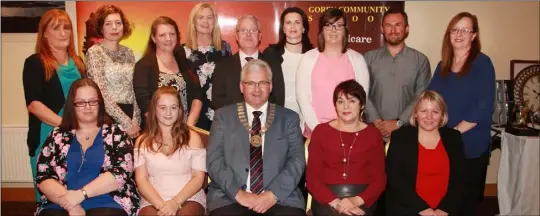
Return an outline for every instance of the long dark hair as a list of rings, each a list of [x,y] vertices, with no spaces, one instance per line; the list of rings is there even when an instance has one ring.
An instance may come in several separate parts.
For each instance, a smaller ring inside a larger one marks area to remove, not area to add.
[[[152,22],[150,36],[149,35],[147,46],[144,53],[143,57],[147,56],[148,55],[155,54],[156,50],[156,45],[152,39],[152,36],[155,36],[158,26],[163,24],[166,25],[172,25],[174,28],[176,32],[177,36],[177,47],[180,47],[180,31],[179,31],[177,23],[171,18],[166,16],[161,16]]]
[[[98,97],[99,105],[98,103],[99,108],[97,120],[97,126],[100,127],[104,124],[105,120],[105,111],[104,100],[99,88],[95,82],[90,79],[86,78],[82,78],[77,80],[73,82],[69,91],[64,107],[64,112],[62,117],[62,121],[60,127],[62,130],[67,131],[74,129],[79,129],[79,125],[75,113],[75,109],[74,102],[76,95],[78,89],[82,87],[89,86],[95,89],[97,93]]]
[[[454,56],[454,52],[450,37],[452,28],[463,18],[467,18],[471,19],[472,25],[472,30],[471,34],[476,33],[476,37],[473,40],[466,61],[462,67],[460,71],[456,71],[458,76],[465,76],[470,70],[472,66],[472,63],[480,53],[481,51],[480,35],[478,21],[477,17],[467,12],[461,12],[452,18],[448,25],[443,39],[443,43],[441,51],[442,58],[441,61],[441,76],[446,77],[451,73],[451,68],[453,61]]]
[[[313,45],[311,43],[308,35],[309,31],[309,23],[308,18],[304,11],[301,9],[297,7],[290,7],[285,9],[282,13],[280,17],[279,31],[278,36],[279,40],[276,44],[272,44],[269,46],[275,46],[280,48],[284,48],[286,44],[286,36],[283,30],[284,22],[285,20],[285,16],[290,13],[296,13],[300,15],[301,17],[303,26],[305,30],[302,34],[302,53],[304,53],[312,49],[313,49]]]
[[[190,139],[190,130],[187,124],[183,121],[184,109],[181,100],[181,96],[177,92],[175,88],[171,86],[164,86],[157,89],[154,93],[149,104],[148,115],[144,132],[137,141],[137,148],[145,148],[152,152],[156,152],[163,147],[163,135],[160,129],[156,113],[156,111],[159,99],[164,95],[169,95],[174,96],[177,100],[179,108],[178,109],[178,117],[171,129],[171,134],[173,142],[172,145],[173,150],[171,154],[185,146],[187,146]],[[157,149],[155,149],[153,143],[157,143]]]

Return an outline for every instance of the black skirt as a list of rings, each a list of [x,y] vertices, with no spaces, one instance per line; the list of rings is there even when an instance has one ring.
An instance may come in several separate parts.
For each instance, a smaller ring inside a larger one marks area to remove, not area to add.
[[[353,197],[365,190],[368,186],[365,184],[344,184],[340,185],[327,185],[330,190],[339,198]],[[318,202],[315,198],[312,198],[311,209],[314,216],[333,216],[344,215],[337,212],[334,208],[327,204],[322,204]],[[368,208],[364,205],[359,207],[365,212],[365,215],[374,215],[376,207],[376,202]]]

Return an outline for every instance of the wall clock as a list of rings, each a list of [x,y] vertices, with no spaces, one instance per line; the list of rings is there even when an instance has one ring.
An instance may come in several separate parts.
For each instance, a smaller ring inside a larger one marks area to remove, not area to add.
[[[512,67],[511,70],[511,75],[513,79],[514,83],[514,98],[518,106],[524,106],[528,108],[533,112],[540,111],[540,62],[536,61],[522,61],[512,60],[513,66],[520,63],[522,67],[516,75],[513,70],[518,68]],[[524,67],[523,64],[527,64]]]

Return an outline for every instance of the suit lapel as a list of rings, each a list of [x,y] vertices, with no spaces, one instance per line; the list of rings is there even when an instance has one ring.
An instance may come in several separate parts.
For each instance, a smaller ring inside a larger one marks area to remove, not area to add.
[[[411,127],[411,135],[409,138],[409,142],[414,144],[413,145],[410,150],[411,152],[410,157],[411,155],[410,162],[411,170],[414,175],[414,179],[416,182],[416,176],[418,169],[418,164],[419,146],[418,127]]]
[[[263,166],[263,188],[267,187],[270,183],[270,181],[276,176],[272,176],[272,167],[276,168],[276,161],[272,159],[273,154],[279,154],[283,151],[275,148],[278,146],[274,145],[280,137],[280,127],[279,127],[281,119],[282,119],[280,115],[277,115],[278,109],[276,105],[273,122],[267,130],[264,136],[265,139],[263,149],[264,147]],[[266,121],[268,121],[270,116],[268,112],[271,104],[269,103],[266,117]]]
[[[240,149],[239,155],[241,155],[245,159],[242,161],[246,161],[249,168],[250,155],[250,151],[249,144],[250,146],[249,139],[249,135],[248,131],[244,128],[244,126],[240,121],[239,115],[238,110],[235,115],[237,124],[241,126],[236,130],[235,131],[233,135],[239,136],[233,139],[234,140],[239,140],[238,144],[237,149]],[[247,115],[247,111],[245,113],[244,111],[244,116],[247,120],[248,119]],[[245,108],[245,104],[244,102],[244,106]],[[246,176],[247,178],[247,174],[246,172]]]
[[[449,156],[453,155],[455,154],[453,154],[455,150],[454,146],[452,146],[452,143],[454,143],[452,139],[447,132],[448,131],[444,129],[446,128],[439,128],[439,132],[441,139],[443,147],[444,146],[446,153],[447,151],[448,158],[451,162],[452,157]]]
[[[227,76],[229,80],[227,83],[231,83],[230,90],[229,88],[230,93],[228,92],[226,93],[232,95],[231,99],[235,102],[239,102],[243,101],[243,97],[241,92],[240,89],[240,76],[242,67],[241,66],[240,57],[239,53],[236,53],[233,57],[231,62],[230,63],[230,67],[228,73],[229,75]]]
[[[276,134],[277,132],[276,128],[280,119],[280,116],[274,114],[274,117],[272,125],[269,127],[265,133],[265,143],[264,147],[263,147],[265,151],[270,150],[268,151],[272,152],[272,144],[277,138]],[[266,121],[268,121],[269,117],[270,116],[268,112],[270,109],[270,104],[269,102],[266,116]],[[277,106],[276,108],[276,113],[277,111]]]

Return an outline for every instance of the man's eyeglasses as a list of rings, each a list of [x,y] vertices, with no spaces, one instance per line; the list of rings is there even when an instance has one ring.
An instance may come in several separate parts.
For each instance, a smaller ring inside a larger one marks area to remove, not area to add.
[[[473,30],[472,30],[468,28],[452,28],[450,32],[452,33],[450,34],[457,34],[461,33],[462,35],[466,36],[472,33],[474,33]]]
[[[249,81],[245,82],[241,82],[249,88],[255,88],[256,86],[263,87],[267,87],[272,83],[269,81],[264,81],[256,82],[252,81]]]
[[[236,31],[243,34],[249,34],[247,33],[256,34],[260,32],[258,29],[257,29],[240,29]]]
[[[75,107],[85,107],[87,104],[91,106],[95,106],[99,105],[99,101],[97,100],[93,100],[91,101],[80,101],[74,102]]]
[[[327,23],[328,24],[324,25],[323,29],[326,31],[332,31],[334,29],[338,31],[343,30],[345,26],[344,24],[340,23],[333,24]]]

